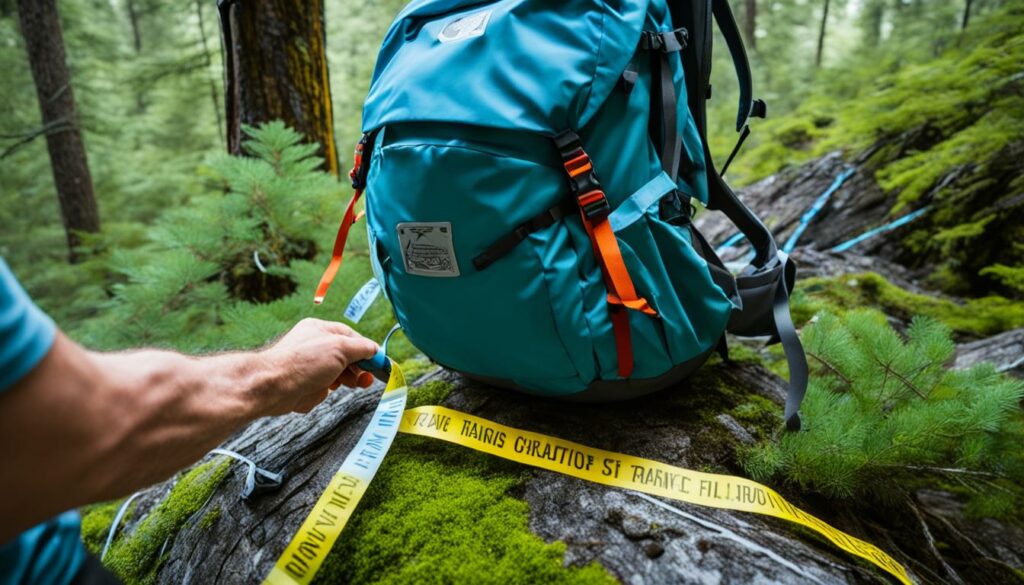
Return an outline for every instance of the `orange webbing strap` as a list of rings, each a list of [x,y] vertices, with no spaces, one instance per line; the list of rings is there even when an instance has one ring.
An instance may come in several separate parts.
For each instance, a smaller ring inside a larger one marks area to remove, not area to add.
[[[607,220],[602,218],[595,226],[588,219],[585,213],[581,213],[583,223],[591,242],[609,292],[607,296],[608,307],[615,337],[619,376],[625,378],[630,376],[634,365],[628,309],[638,310],[656,317],[658,313],[651,308],[645,299],[637,296],[623,261],[617,240]]]
[[[581,214],[583,224],[590,240],[608,290],[607,302],[616,342],[618,361],[618,373],[620,377],[630,377],[634,365],[628,308],[657,318],[657,313],[644,298],[638,295],[623,259],[617,238],[607,219],[609,211],[608,201],[596,177],[591,160],[583,149],[578,136],[569,130],[555,137],[555,143],[562,157],[565,169],[570,178]]]
[[[344,249],[351,225],[357,221],[357,216],[355,212],[355,207],[363,192],[363,189],[357,189],[350,200],[338,230],[335,241],[331,260],[323,274],[317,288],[314,300],[315,304],[322,303],[331,284],[342,264]]]
[[[650,306],[647,300],[637,294],[631,278],[625,265],[617,239],[607,219],[603,219],[592,225],[584,214],[583,221],[605,273],[606,281],[609,291],[609,302],[613,304],[620,304],[630,309],[640,311],[651,316],[658,316],[657,312]]]
[[[337,233],[331,260],[324,272],[318,285],[314,299],[315,304],[321,304],[342,263],[344,249],[351,226],[365,215],[365,211],[356,214],[355,207],[364,190],[368,173],[368,164],[364,165],[363,157],[364,149],[372,153],[376,130],[363,135],[355,147],[354,158],[354,165],[349,174],[354,192],[349,202]]]

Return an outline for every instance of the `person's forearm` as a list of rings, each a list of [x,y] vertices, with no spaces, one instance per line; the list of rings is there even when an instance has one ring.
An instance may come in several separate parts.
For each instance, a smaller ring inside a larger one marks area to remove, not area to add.
[[[88,352],[60,333],[46,357],[26,376],[0,397],[0,544],[27,527],[57,513],[87,503],[115,498],[162,480],[195,461],[249,421],[262,416],[309,411],[342,383],[352,386],[360,384],[360,370],[349,366],[376,353],[378,347],[343,324],[305,318],[272,346],[260,351],[193,358],[172,352],[148,350],[115,354]]]
[[[165,479],[178,470],[190,464],[218,445],[247,422],[266,414],[266,396],[281,385],[283,377],[277,367],[262,363],[260,353],[242,353],[200,357],[190,357],[172,352],[146,350],[122,354],[89,354],[105,377],[105,385],[123,405],[110,426],[117,429],[102,445],[95,457],[97,462],[91,501],[109,499]]]
[[[0,488],[3,494],[0,542],[42,518],[74,506],[114,498],[164,479],[202,456],[247,422],[265,413],[267,392],[281,384],[276,368],[259,363],[262,354],[250,353],[193,358],[166,351],[145,351],[116,354],[101,354],[86,351],[59,335],[52,352],[30,376],[43,377],[30,384],[46,392],[14,392],[0,397],[0,415],[35,424],[19,424],[19,435],[10,437],[8,429],[0,428],[0,445],[5,445],[0,469]]]

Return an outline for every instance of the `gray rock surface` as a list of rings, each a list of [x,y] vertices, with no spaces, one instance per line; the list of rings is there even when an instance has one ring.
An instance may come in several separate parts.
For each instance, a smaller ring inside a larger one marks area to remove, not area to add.
[[[877,581],[879,576],[827,545],[806,541],[783,522],[742,513],[698,507],[641,496],[549,472],[533,470],[521,495],[530,505],[530,528],[546,540],[567,543],[566,563],[585,564],[595,560],[625,583],[852,583]],[[167,546],[167,559],[157,575],[160,583],[257,583],[267,572],[369,420],[381,388],[370,391],[338,391],[312,415],[260,420],[223,445],[254,458],[266,469],[286,471],[287,480],[281,489],[239,500],[245,466],[235,464],[209,501]],[[734,445],[720,439],[738,431],[749,434],[735,419],[710,425],[695,405],[702,402],[701,393],[718,393],[711,379],[744,386],[769,399],[780,401],[784,388],[781,381],[756,364],[709,365],[707,374],[660,394],[609,408],[598,405],[566,405],[488,389],[441,370],[432,375],[452,381],[455,387],[443,404],[509,425],[554,435],[597,447],[658,459],[682,467],[728,469],[733,463]],[[170,487],[152,487],[126,530],[129,534],[146,511],[146,503],[160,500]],[[204,512],[215,507],[222,510],[220,519],[211,526],[199,526]],[[827,510],[812,510],[827,517]]]
[[[879,572],[782,521],[750,514],[694,506],[601,486],[551,472],[532,469],[520,495],[530,506],[529,526],[540,538],[566,543],[566,564],[581,565],[596,561],[624,583],[861,583],[886,581]],[[266,469],[285,471],[287,478],[282,488],[240,500],[245,468],[237,463],[206,504],[166,546],[166,559],[157,576],[164,583],[257,583],[268,571],[368,422],[381,390],[380,384],[373,391],[337,391],[310,416],[295,415],[258,421],[223,445],[256,459]],[[658,394],[614,406],[572,405],[493,390],[439,369],[419,381],[442,378],[455,386],[442,404],[508,425],[553,435],[595,447],[652,458],[682,467],[738,473],[734,453],[739,445],[754,440],[757,432],[722,412],[735,405],[737,397],[726,389],[739,388],[781,404],[784,383],[755,362],[706,364],[692,380]],[[968,550],[1000,574],[1024,566],[1024,532],[993,520],[968,520],[960,500],[946,492],[922,490],[915,496],[934,533]],[[924,582],[958,582],[938,569],[918,573],[920,560],[906,558],[907,547],[898,547],[884,529],[866,527],[885,519],[848,524],[859,512],[800,500],[798,494],[786,493],[792,502],[838,527],[873,542],[895,556]],[[1021,330],[962,346],[961,361],[981,351],[994,355],[1012,352],[1021,339]],[[150,508],[168,493],[169,483],[148,489],[124,532],[131,533]],[[220,519],[208,527],[199,520],[212,508],[221,509]],[[893,519],[892,530],[905,529],[906,519]]]
[[[991,362],[999,371],[1024,379],[1024,327],[1002,333],[997,335],[958,346],[954,365],[958,368],[965,368],[980,362]]]
[[[800,223],[801,216],[810,209],[815,200],[828,189],[845,169],[854,167],[855,171],[830,197],[826,205],[819,211],[798,240],[798,247],[826,250],[887,222],[893,199],[880,190],[869,173],[844,160],[838,151],[797,167],[784,170],[763,180],[738,190],[737,194],[764,222],[771,229],[781,247]],[[851,259],[864,258],[871,264],[878,258],[892,258],[896,253],[893,243],[902,233],[902,228],[857,244],[846,257]],[[735,226],[720,212],[705,212],[696,217],[695,224],[712,244],[717,246],[737,232]],[[740,246],[725,250],[721,255],[727,261],[741,259],[747,248]]]

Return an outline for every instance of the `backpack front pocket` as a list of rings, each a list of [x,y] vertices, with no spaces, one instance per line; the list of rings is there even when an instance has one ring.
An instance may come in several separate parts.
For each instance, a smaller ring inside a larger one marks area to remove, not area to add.
[[[581,391],[594,376],[594,363],[578,280],[562,276],[575,274],[578,259],[561,221],[531,235],[483,271],[474,267],[473,258],[517,225],[566,196],[564,182],[558,168],[462,142],[394,139],[375,151],[367,198],[367,217],[374,240],[390,260],[383,264],[384,283],[398,318],[411,342],[433,359],[449,368],[483,377],[510,381],[523,388],[554,395]]]

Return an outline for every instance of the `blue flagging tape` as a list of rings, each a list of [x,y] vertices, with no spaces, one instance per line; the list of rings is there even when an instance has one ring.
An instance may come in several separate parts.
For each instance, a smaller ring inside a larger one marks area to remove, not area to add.
[[[844,170],[822,194],[816,199],[812,205],[801,217],[801,221],[783,247],[783,251],[788,254],[794,250],[800,237],[813,219],[824,207],[830,198],[855,171],[853,166]],[[856,237],[831,248],[831,252],[842,252],[848,250],[861,242],[883,233],[890,231],[907,224],[929,211],[930,207],[926,206],[881,226],[872,229]],[[741,231],[730,237],[714,249],[717,254],[736,245],[746,237]]]
[[[801,217],[800,222],[783,247],[783,251],[788,254],[794,250],[798,241],[810,223],[814,218],[824,207],[830,198],[855,171],[854,167],[849,167],[837,176],[831,185],[814,201],[812,205]]]
[[[725,242],[724,242],[716,248],[716,253],[719,253],[724,250],[734,246],[739,242],[745,237],[741,231],[728,238]]]
[[[929,211],[930,207],[924,207],[881,226],[872,229],[852,239],[831,248],[830,251],[835,252],[842,252],[848,250],[859,243],[875,236],[892,230],[907,224]]]

